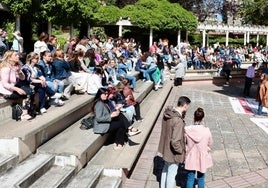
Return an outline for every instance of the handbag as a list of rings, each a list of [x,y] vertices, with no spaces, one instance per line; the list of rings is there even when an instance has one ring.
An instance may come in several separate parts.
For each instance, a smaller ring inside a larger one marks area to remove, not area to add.
[[[176,178],[175,176],[176,181],[176,185],[182,188],[185,188],[187,183],[188,170],[185,169],[185,164],[183,163],[179,163]]]
[[[161,180],[162,169],[163,169],[165,163],[162,157],[158,156],[155,156],[153,160],[153,173],[156,177],[157,181],[160,182]]]
[[[83,118],[81,121],[80,129],[83,130],[87,130],[91,128],[93,128],[94,122],[95,115],[94,117],[93,115],[86,118]]]
[[[21,117],[23,112],[22,108],[20,104],[13,104],[12,109],[12,119],[13,119],[17,121],[21,120]]]

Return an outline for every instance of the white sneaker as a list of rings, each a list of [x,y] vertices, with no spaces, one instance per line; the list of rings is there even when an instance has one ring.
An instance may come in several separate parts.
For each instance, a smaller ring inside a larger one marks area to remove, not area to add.
[[[146,83],[152,83],[152,81],[151,80],[147,80]]]
[[[44,108],[40,109],[41,114],[46,113],[48,111]]]
[[[66,100],[70,99],[71,95],[66,93],[67,94],[64,94],[62,95],[63,99],[67,99]]]
[[[62,96],[62,94],[60,93],[55,93],[54,95],[49,98],[55,99],[53,98],[61,98]]]
[[[56,98],[51,104],[51,105],[56,106],[63,106],[65,103],[60,99]]]

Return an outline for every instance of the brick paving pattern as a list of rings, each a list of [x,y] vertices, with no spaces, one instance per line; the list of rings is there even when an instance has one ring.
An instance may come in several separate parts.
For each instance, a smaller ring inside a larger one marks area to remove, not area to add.
[[[217,85],[212,84],[211,81],[203,81],[201,82],[185,82],[181,87],[174,87],[166,105],[172,105],[176,104],[178,97],[182,95],[188,96],[192,101],[191,106],[187,113],[185,121],[188,125],[192,123],[193,113],[197,107],[202,107],[205,111],[205,123],[211,130],[214,142],[212,151],[214,166],[206,172],[206,188],[243,188],[245,187],[260,188],[268,187],[268,151],[267,147],[268,141],[268,135],[250,120],[251,115],[239,114],[235,114],[227,97],[240,97],[243,90],[243,83],[238,82],[234,83],[231,82],[229,86]],[[161,131],[161,125],[162,111],[138,161],[135,168],[132,173],[130,178],[124,182],[123,187],[131,188],[138,187],[155,188],[160,186],[152,172],[153,166],[153,159],[156,154]],[[256,93],[256,85],[252,85],[252,94]]]

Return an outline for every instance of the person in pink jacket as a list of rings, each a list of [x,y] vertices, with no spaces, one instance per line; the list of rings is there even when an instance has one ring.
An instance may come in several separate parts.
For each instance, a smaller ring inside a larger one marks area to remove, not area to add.
[[[195,176],[197,173],[197,178],[198,188],[204,188],[205,184],[205,173],[208,167],[212,167],[213,163],[211,155],[212,137],[211,133],[209,128],[204,126],[204,110],[198,107],[194,114],[194,124],[189,126],[185,126],[186,149],[185,168],[189,171],[187,179],[187,188],[193,188],[195,180]]]

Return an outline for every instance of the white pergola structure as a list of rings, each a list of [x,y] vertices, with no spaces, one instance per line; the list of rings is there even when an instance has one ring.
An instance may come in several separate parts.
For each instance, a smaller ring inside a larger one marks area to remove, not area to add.
[[[262,35],[266,35],[266,46],[268,46],[268,26],[252,25],[244,25],[238,26],[223,24],[211,24],[199,23],[197,27],[198,31],[202,32],[202,45],[203,47],[207,44],[209,43],[208,31],[214,31],[217,33],[225,33],[226,37],[226,41],[225,45],[228,46],[229,40],[229,33],[244,34],[244,44],[245,46],[248,42],[249,44],[250,35],[256,35],[257,47],[259,44],[259,36]],[[120,18],[120,20],[115,24],[119,26],[119,32],[118,36],[122,36],[122,30],[123,26],[133,26],[129,19],[124,19]],[[153,42],[153,31],[154,30],[150,29],[150,35],[149,46],[151,46]],[[179,29],[177,39],[177,44],[179,44],[181,40],[181,32]],[[188,38],[188,32],[186,32],[186,38]]]
[[[202,32],[202,37],[203,39],[202,44],[203,48],[206,44],[206,40],[207,40],[207,44],[209,43],[208,38],[209,38],[208,35],[207,31],[214,31],[218,33],[222,33],[225,32],[226,36],[226,41],[225,45],[228,46],[229,38],[229,33],[230,33],[244,34],[244,45],[245,45],[250,42],[249,41],[250,35],[256,35],[257,38],[256,39],[257,47],[259,44],[259,36],[261,35],[265,35],[266,37],[266,46],[268,46],[268,26],[252,25],[243,25],[239,26],[223,24],[213,24],[215,25],[209,24],[199,23],[197,27],[197,30],[201,32]]]

